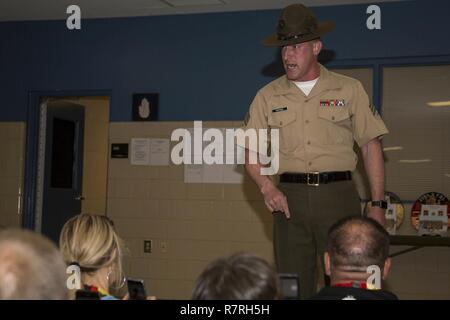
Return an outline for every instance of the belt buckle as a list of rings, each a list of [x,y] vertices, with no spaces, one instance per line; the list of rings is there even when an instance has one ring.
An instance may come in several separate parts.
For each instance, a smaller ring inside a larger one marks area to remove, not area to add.
[[[310,186],[319,186],[319,181],[320,175],[319,177],[319,172],[315,171],[317,172],[311,172],[307,173],[307,185]],[[311,183],[311,178],[309,177],[317,177],[317,182],[313,183]]]

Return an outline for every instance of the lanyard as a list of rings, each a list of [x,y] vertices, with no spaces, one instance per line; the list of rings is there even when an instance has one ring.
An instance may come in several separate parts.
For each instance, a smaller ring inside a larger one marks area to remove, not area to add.
[[[356,288],[367,289],[367,284],[364,282],[341,282],[343,283],[338,283],[332,286],[335,287],[349,287]]]

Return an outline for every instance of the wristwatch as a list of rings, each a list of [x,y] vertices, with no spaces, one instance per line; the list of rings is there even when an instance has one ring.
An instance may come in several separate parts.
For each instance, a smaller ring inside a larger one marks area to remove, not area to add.
[[[387,209],[387,202],[383,200],[379,200],[377,201],[372,201],[370,202],[373,207],[379,207],[383,209]]]

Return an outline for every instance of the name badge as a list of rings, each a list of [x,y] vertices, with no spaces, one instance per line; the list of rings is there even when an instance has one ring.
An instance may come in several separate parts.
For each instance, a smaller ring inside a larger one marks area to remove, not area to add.
[[[289,108],[287,107],[278,107],[280,108],[273,109],[272,112],[273,113],[285,111]]]

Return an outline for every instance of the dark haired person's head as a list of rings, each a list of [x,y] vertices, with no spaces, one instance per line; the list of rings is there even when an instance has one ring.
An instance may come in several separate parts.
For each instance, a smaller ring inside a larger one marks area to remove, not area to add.
[[[237,253],[225,258],[219,258],[208,265],[198,278],[194,289],[192,299],[197,300],[258,300],[256,299],[269,300],[278,299],[279,295],[277,274],[273,268],[267,261],[255,255],[248,253]]]
[[[327,249],[324,256],[326,273],[331,276],[331,283],[344,280],[358,280],[363,281],[368,277],[367,268],[370,266],[378,266],[382,272],[382,278],[385,279],[390,271],[389,244],[389,235],[385,229],[377,222],[373,219],[361,216],[351,216],[340,220],[331,227],[328,234]]]

